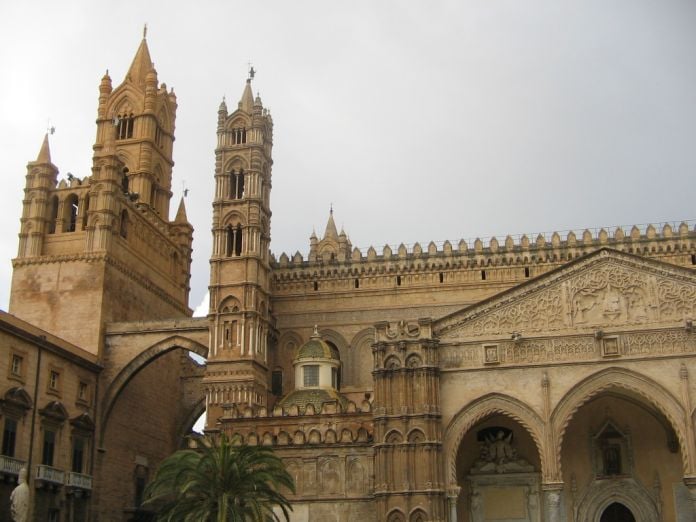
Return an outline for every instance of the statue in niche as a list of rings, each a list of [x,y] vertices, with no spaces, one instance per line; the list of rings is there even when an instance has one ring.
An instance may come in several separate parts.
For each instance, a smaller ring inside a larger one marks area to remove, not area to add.
[[[519,457],[516,450],[512,445],[513,435],[513,431],[503,428],[495,427],[482,430],[478,433],[478,439],[480,443],[480,453],[479,458],[474,464],[471,471],[472,474],[495,473],[508,473],[531,472],[534,468],[524,459]]]
[[[27,484],[27,471],[25,467],[19,470],[18,485],[13,490],[10,496],[11,510],[11,515],[14,522],[28,522],[29,500],[29,488]]]

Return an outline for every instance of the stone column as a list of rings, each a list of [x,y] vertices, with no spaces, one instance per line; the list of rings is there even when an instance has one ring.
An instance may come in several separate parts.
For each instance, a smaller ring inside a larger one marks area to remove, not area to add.
[[[688,476],[684,478],[684,482],[689,492],[689,496],[691,503],[692,511],[692,515],[696,515],[696,476]]]
[[[551,483],[542,484],[542,489],[544,497],[544,505],[545,519],[549,522],[562,522],[562,506],[563,482]]]
[[[448,522],[457,522],[457,505],[458,499],[461,489],[458,485],[448,488],[447,497],[449,509],[449,515]]]

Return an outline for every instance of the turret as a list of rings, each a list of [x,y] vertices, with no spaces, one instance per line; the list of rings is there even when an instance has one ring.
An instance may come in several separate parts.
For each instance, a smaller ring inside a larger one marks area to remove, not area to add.
[[[51,226],[55,227],[55,221],[58,211],[58,200],[49,198],[50,191],[55,188],[57,181],[58,169],[51,161],[50,147],[48,134],[45,134],[37,159],[28,163],[25,187],[19,241],[18,257],[27,257],[40,256],[42,252],[44,235],[51,232]],[[50,222],[52,215],[54,221]]]

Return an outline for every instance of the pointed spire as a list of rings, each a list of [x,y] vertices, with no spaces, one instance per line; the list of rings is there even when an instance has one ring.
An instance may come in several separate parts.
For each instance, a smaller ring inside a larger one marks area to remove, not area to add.
[[[176,216],[174,221],[177,223],[188,223],[187,214],[186,215],[185,201],[183,196],[180,201]]]
[[[254,99],[251,87],[251,79],[247,79],[245,87],[240,101],[238,107],[242,110],[248,113],[252,113],[254,103]]]
[[[333,210],[331,207],[330,211],[330,215],[326,227],[324,234],[323,239],[331,239],[338,240],[338,234],[336,226],[333,217]]]
[[[49,142],[48,133],[46,133],[41,147],[40,151],[36,160],[37,163],[51,163],[51,159]]]
[[[145,81],[148,73],[154,70],[154,66],[151,59],[147,42],[145,36],[143,38],[133,60],[126,76],[126,79],[144,88]]]

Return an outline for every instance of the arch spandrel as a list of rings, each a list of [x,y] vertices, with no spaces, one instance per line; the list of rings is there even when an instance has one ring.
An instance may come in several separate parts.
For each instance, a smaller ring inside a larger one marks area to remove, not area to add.
[[[676,435],[681,452],[685,474],[689,473],[691,465],[689,462],[691,453],[688,448],[687,442],[684,410],[678,399],[664,387],[646,375],[625,368],[611,367],[592,374],[573,386],[557,403],[550,417],[550,428],[556,439],[555,448],[556,453],[554,457],[559,476],[562,474],[561,461],[561,452],[566,431],[576,412],[584,405],[597,396],[607,392],[612,392],[620,395],[624,393],[633,399],[655,409],[668,420]]]
[[[454,417],[447,427],[443,439],[443,449],[445,461],[445,479],[448,485],[454,488],[457,484],[457,456],[464,436],[477,424],[488,417],[499,414],[510,418],[517,422],[528,432],[535,444],[541,464],[542,477],[546,477],[550,474],[545,465],[547,451],[543,443],[544,431],[544,423],[542,418],[535,410],[525,403],[508,395],[494,393],[479,398],[464,406]]]

